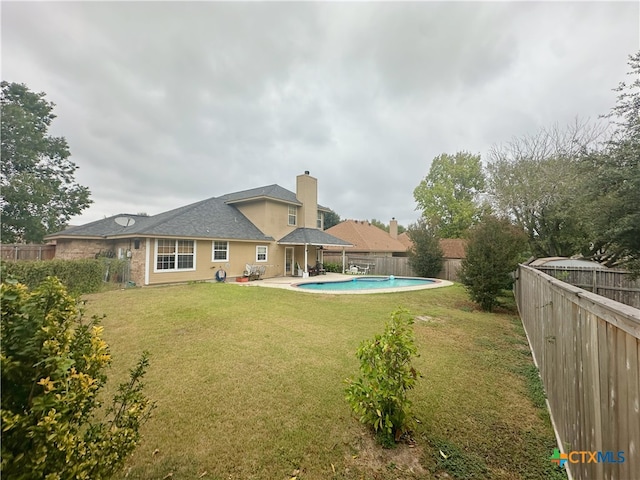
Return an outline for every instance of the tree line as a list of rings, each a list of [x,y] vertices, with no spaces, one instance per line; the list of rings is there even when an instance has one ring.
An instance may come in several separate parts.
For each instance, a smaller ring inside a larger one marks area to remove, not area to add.
[[[473,284],[488,283],[486,270],[474,268],[481,264],[503,266],[494,276],[503,278],[501,289],[510,286],[508,272],[514,269],[518,261],[528,257],[576,256],[597,261],[607,266],[625,268],[640,275],[640,52],[629,56],[630,74],[634,80],[618,84],[616,104],[597,121],[578,120],[564,127],[555,125],[492,147],[485,165],[479,155],[463,151],[434,158],[428,174],[414,190],[414,198],[423,217],[408,229],[414,243],[413,256],[415,264],[437,265],[437,238],[467,238],[469,243],[462,271],[462,280],[473,290]],[[493,300],[476,300],[489,310],[495,305],[496,287],[491,287]]]

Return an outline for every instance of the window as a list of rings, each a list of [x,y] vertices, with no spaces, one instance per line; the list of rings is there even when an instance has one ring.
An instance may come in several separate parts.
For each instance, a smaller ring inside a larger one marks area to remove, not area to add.
[[[180,240],[158,239],[156,242],[156,270],[166,271],[169,270],[193,270],[195,262],[195,246],[194,241],[188,240]]]
[[[266,246],[256,246],[256,262],[266,262],[267,260],[268,247]]]
[[[229,245],[227,241],[213,241],[212,254],[212,262],[221,261],[229,261]]]
[[[289,206],[288,209],[288,225],[292,225],[295,226],[297,223],[297,207],[295,206]]]
[[[319,211],[318,210],[317,217],[317,228],[322,230],[323,228],[323,213]]]

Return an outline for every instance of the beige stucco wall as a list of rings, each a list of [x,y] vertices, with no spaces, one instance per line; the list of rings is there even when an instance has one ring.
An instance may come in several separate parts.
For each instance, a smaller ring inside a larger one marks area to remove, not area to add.
[[[268,243],[229,241],[229,261],[212,261],[212,240],[196,240],[196,247],[195,270],[173,271],[155,271],[156,253],[156,239],[149,239],[150,246],[148,284],[150,285],[180,282],[213,280],[217,271],[221,268],[226,272],[229,280],[242,276],[247,264],[265,266],[264,278],[285,276],[285,245],[279,245],[274,242]],[[266,245],[268,249],[267,261],[263,262],[256,261],[256,249],[257,245]],[[294,260],[304,269],[304,246],[294,246]],[[309,246],[307,258],[309,265],[315,265],[317,252],[316,248]],[[134,280],[138,285],[145,284]]]
[[[293,226],[288,225],[288,204],[266,200],[255,201],[236,205],[239,210],[266,235],[273,237],[276,241],[295,230],[299,226],[300,220],[300,208],[296,206],[297,212],[297,225]]]
[[[305,172],[305,174],[296,176],[296,195],[299,201],[303,204],[300,210],[300,214],[298,220],[298,227],[317,228],[317,215],[318,211],[317,204],[317,179]]]

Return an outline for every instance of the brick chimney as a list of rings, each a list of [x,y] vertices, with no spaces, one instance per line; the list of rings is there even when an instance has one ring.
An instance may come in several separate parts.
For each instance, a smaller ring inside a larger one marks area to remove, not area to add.
[[[390,236],[394,239],[398,239],[398,223],[394,216],[392,218],[389,225],[389,232]]]
[[[309,175],[309,171],[305,171],[304,174],[296,176],[296,198],[303,204],[300,208],[298,227],[317,228],[317,217],[318,213],[317,194],[317,179]]]

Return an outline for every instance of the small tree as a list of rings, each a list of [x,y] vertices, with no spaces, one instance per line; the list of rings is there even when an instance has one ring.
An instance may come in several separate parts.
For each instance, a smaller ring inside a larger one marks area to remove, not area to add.
[[[443,254],[435,228],[431,227],[424,219],[420,219],[416,224],[411,224],[408,230],[408,235],[413,244],[409,252],[409,261],[412,268],[417,275],[424,277],[435,277],[442,270],[443,262]]]
[[[362,423],[372,428],[383,446],[389,447],[393,446],[405,427],[411,403],[408,397],[408,391],[413,388],[418,374],[411,364],[411,358],[417,354],[412,327],[413,319],[405,309],[399,309],[391,314],[391,322],[387,324],[383,334],[375,336],[373,340],[363,342],[356,354],[360,362],[361,377],[357,380],[347,380],[346,397],[354,412]]]
[[[513,280],[511,274],[517,266],[522,254],[526,248],[526,236],[523,231],[513,225],[507,219],[501,219],[491,216],[485,216],[481,223],[470,229],[469,240],[466,250],[466,257],[462,262],[460,274],[461,281],[466,287],[473,301],[480,304],[481,308],[486,311],[491,311],[498,303],[498,297],[502,291],[511,287]]]
[[[3,477],[20,480],[43,479],[107,479],[121,467],[140,440],[139,427],[149,416],[154,404],[143,394],[141,381],[148,365],[148,353],[144,353],[136,366],[130,371],[130,380],[120,386],[103,421],[96,421],[95,416],[101,405],[97,396],[107,380],[104,370],[111,362],[108,346],[101,338],[102,329],[96,316],[86,323],[76,302],[55,277],[49,277],[31,293],[24,285],[9,280],[0,286],[2,344],[1,348],[2,388],[1,410],[2,426],[1,464]]]

